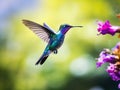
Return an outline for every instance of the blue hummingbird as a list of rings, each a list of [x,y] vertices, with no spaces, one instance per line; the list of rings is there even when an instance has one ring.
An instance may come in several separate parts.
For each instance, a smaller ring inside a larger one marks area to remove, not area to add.
[[[26,26],[35,33],[35,34],[46,42],[48,43],[42,55],[38,61],[37,61],[35,65],[38,65],[40,63],[41,65],[45,62],[49,55],[53,52],[55,54],[57,54],[58,50],[57,52],[58,48],[60,48],[63,43],[65,36],[66,32],[71,28],[76,27],[83,27],[81,26],[73,26],[66,24],[60,25],[59,31],[56,33],[50,28],[47,24],[43,23],[43,26],[39,24],[29,20],[22,20],[24,25]]]

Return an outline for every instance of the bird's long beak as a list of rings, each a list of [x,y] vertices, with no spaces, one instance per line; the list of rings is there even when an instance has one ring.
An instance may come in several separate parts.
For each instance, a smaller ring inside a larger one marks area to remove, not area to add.
[[[72,26],[72,28],[75,27],[80,27],[80,28],[84,26]]]

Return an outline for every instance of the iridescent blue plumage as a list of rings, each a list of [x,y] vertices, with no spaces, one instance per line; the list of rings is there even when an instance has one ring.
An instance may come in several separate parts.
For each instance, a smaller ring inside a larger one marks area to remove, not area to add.
[[[40,58],[36,63],[36,65],[40,63],[42,65],[45,61],[49,55],[49,54],[53,52],[55,54],[57,54],[57,49],[60,48],[63,43],[65,35],[68,30],[73,27],[83,27],[81,26],[72,26],[67,24],[61,25],[58,32],[56,33],[46,24],[44,22],[43,26],[31,21],[27,20],[23,20],[23,23],[36,34],[42,39],[48,43],[48,44],[45,49],[41,57]]]

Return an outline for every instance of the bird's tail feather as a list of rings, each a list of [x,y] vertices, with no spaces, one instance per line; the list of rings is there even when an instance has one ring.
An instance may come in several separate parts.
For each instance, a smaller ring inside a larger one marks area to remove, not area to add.
[[[35,65],[38,65],[40,62],[41,65],[45,62],[49,55],[42,55],[42,57],[37,61]]]

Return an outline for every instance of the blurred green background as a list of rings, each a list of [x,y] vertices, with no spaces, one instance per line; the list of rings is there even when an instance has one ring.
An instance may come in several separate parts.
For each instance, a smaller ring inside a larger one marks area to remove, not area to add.
[[[96,70],[96,59],[99,55],[103,48],[112,48],[119,40],[117,36],[111,37],[110,35],[102,36],[103,35],[97,36],[97,20],[103,20],[101,21],[109,20],[114,25],[120,25],[120,20],[116,18],[116,14],[120,13],[120,0],[97,0],[99,1],[93,0],[0,0],[0,90],[118,90],[117,86],[118,82],[113,82],[105,70],[106,65]],[[66,36],[65,41],[63,45],[59,50],[58,55],[51,54],[45,63],[41,66],[35,66],[36,61],[39,59],[46,45],[46,43],[39,39],[35,34],[22,24],[22,19],[26,19],[42,24],[45,22],[57,32],[60,25],[66,23],[72,25],[81,25],[85,27],[81,28],[74,28],[69,31]]]

